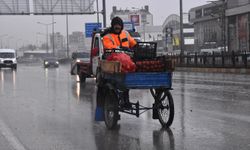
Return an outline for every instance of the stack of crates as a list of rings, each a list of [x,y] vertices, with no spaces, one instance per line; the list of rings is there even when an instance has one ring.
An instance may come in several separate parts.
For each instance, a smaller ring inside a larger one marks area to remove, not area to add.
[[[134,61],[146,60],[150,60],[155,59],[157,55],[155,54],[157,54],[156,49],[157,51],[157,43],[151,42],[138,42],[135,48],[134,55]]]

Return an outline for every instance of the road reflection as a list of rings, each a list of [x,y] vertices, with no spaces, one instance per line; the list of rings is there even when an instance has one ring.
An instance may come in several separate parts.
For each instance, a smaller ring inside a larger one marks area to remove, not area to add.
[[[141,149],[141,145],[140,140],[139,138],[130,136],[120,133],[119,127],[119,125],[117,130],[108,130],[105,128],[99,129],[95,129],[94,131],[97,150],[133,150],[137,150]]]
[[[72,93],[76,100],[79,101],[94,101],[93,98],[94,100],[95,90],[95,84],[93,80],[91,79],[86,82],[88,83],[81,83],[78,81],[72,83]]]
[[[105,128],[99,129],[101,128],[96,128],[94,129],[95,139],[97,150],[135,150],[148,149],[152,146],[153,149],[160,150],[175,150],[175,138],[173,133],[171,129],[166,129],[154,130],[152,133],[152,144],[148,143],[146,145],[142,144],[149,139],[143,139],[144,137],[143,136],[133,135],[127,135],[126,133],[122,133],[122,131],[120,131],[120,127],[118,126],[116,130],[108,130]],[[152,145],[149,147],[148,145]]]
[[[59,68],[44,68],[45,78],[47,80],[48,80],[50,76],[52,77],[57,76],[55,77],[59,77]],[[53,75],[49,75],[52,73]]]
[[[0,76],[1,88],[1,92],[3,92],[5,87],[5,83],[10,83],[12,84],[12,88],[15,89],[16,89],[16,71],[11,69],[2,69],[4,68],[0,69]]]
[[[45,70],[45,78],[47,81],[48,77],[48,68],[43,69]]]
[[[157,130],[153,131],[153,144],[155,148],[155,149],[160,150],[175,150],[175,138],[173,133],[171,129],[169,128],[170,129],[165,129]]]

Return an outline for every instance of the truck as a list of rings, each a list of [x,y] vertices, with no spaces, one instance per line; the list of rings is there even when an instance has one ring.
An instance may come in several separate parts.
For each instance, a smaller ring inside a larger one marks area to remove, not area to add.
[[[101,30],[93,32],[92,37],[90,51],[90,53],[78,52],[72,53],[71,73],[71,75],[78,75],[80,79],[80,82],[83,83],[86,81],[86,78],[95,78],[97,83],[98,83],[100,70],[100,66],[99,62],[102,58],[104,51],[102,40],[102,37],[106,34],[109,29],[101,29]],[[138,33],[134,31],[132,32],[131,30],[130,35],[136,39],[136,41],[140,41],[141,40],[140,37],[139,33]]]
[[[86,78],[98,78],[98,63],[101,58],[103,52],[102,37],[103,33],[104,35],[104,30],[99,30],[101,31],[97,31],[93,32],[92,37],[91,45],[90,49],[90,53],[82,52],[76,52],[72,53],[71,70],[71,75],[78,75],[81,83],[85,83],[86,82]]]
[[[90,54],[86,52],[74,52],[72,53],[71,68],[71,72],[70,70],[71,75],[78,75],[81,83],[83,83],[87,80],[85,79],[88,78],[92,77],[91,63],[90,60]]]
[[[17,68],[17,61],[16,50],[12,49],[0,49],[0,68],[13,68],[11,69],[16,70]]]

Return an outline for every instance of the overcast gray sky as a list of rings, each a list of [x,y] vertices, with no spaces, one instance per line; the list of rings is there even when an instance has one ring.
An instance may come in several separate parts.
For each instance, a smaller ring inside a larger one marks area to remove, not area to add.
[[[15,45],[18,40],[18,44],[31,42],[36,45],[36,41],[45,41],[45,37],[42,35],[37,35],[37,32],[45,33],[45,27],[36,23],[39,22],[47,23],[52,22],[52,16],[31,16],[0,16],[0,36],[6,34],[13,37],[8,39],[9,42],[13,42]],[[154,25],[162,25],[164,21],[170,14],[179,13],[179,0],[106,0],[107,14],[107,23],[109,26],[110,22],[109,17],[112,10],[112,6],[117,6],[117,8],[127,9],[131,9],[131,7],[135,7],[140,8],[146,6],[144,5],[149,5],[149,10],[153,15],[154,21]],[[95,15],[84,15],[80,16],[69,16],[69,34],[73,31],[84,31],[84,24],[88,22],[93,22],[97,20]],[[66,35],[66,31],[65,16],[55,16],[55,22],[56,20],[55,28],[55,32],[60,32],[64,35]],[[183,4],[184,12],[188,12],[190,8],[205,4],[207,4],[207,0],[183,0]],[[99,7],[102,8],[101,5],[102,0],[99,0]],[[7,42],[7,38],[2,38],[3,42]],[[51,28],[49,28],[49,32],[51,33]],[[101,14],[99,18],[102,18]]]

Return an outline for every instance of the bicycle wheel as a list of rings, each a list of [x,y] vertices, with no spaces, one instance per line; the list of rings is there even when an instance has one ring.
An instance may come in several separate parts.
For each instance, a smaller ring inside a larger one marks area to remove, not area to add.
[[[106,126],[109,129],[114,129],[117,125],[119,113],[118,115],[118,102],[117,97],[113,91],[112,90],[108,90],[106,96],[105,95],[104,110],[104,118]]]
[[[159,122],[160,122],[163,128],[169,128],[169,125],[170,127],[172,123],[174,118],[174,105],[172,96],[169,90],[156,90],[155,100],[157,108]]]

